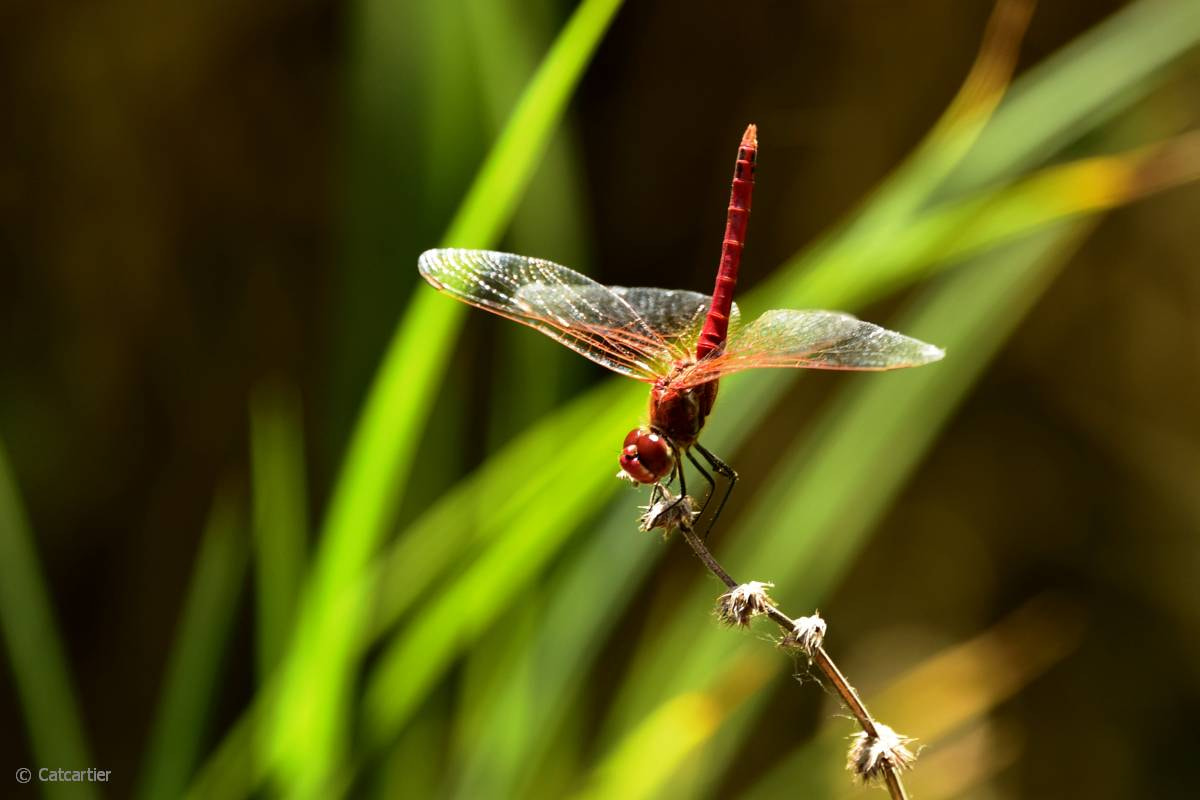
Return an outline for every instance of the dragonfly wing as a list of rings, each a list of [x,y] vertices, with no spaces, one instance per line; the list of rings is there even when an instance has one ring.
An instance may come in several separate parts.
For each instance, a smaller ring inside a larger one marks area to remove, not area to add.
[[[650,382],[668,370],[677,353],[670,343],[620,294],[572,270],[549,261],[493,251],[457,249],[440,249],[423,252],[418,262],[421,275],[436,288],[460,300],[537,329],[610,370]]]
[[[614,287],[610,289],[625,301],[655,330],[680,352],[680,357],[686,358],[694,354],[695,346],[711,303],[711,297],[697,292],[640,287]],[[740,312],[735,302],[731,312],[730,329],[735,330],[740,321]]]
[[[887,370],[920,365],[941,359],[945,354],[940,348],[843,313],[817,310],[773,310],[767,312],[732,335],[724,351],[697,364],[682,381],[687,385],[694,385],[740,370],[768,367],[846,370]]]

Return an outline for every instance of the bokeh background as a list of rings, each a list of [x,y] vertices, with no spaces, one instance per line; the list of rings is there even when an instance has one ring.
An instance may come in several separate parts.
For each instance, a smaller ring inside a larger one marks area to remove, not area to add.
[[[740,290],[746,314],[781,305],[840,307],[948,347],[946,361],[905,375],[736,376],[725,382],[706,439],[742,476],[711,546],[737,578],[776,581],[775,598],[793,616],[820,609],[831,625],[827,645],[880,718],[925,746],[909,785],[917,797],[1179,797],[1193,794],[1200,688],[1200,311],[1198,147],[1185,133],[1200,124],[1200,10],[1191,2],[1042,3],[1016,53],[1023,4],[1005,4],[981,62],[991,2],[626,3],[530,0],[427,3],[18,3],[0,14],[0,287],[0,608],[8,657],[0,663],[2,783],[20,766],[112,769],[108,786],[4,786],[4,796],[244,797],[252,793],[416,797],[869,796],[841,768],[852,723],[798,661],[772,648],[769,628],[720,630],[710,611],[720,588],[681,543],[635,530],[640,496],[612,479],[621,438],[644,414],[644,391],[526,329],[442,299],[417,278],[417,254],[439,244],[506,249],[561,261],[606,283],[708,290],[717,260],[733,156],[746,122],[760,125],[759,173]],[[1016,83],[992,115],[1011,59]]]

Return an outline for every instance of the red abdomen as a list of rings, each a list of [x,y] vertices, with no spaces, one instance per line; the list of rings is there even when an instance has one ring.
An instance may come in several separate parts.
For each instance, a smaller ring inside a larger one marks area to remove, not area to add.
[[[728,331],[729,320],[751,204],[757,148],[756,126],[752,124],[747,127],[738,150],[720,262],[710,308],[697,345],[696,357],[700,359],[713,352],[719,352],[724,346]]]

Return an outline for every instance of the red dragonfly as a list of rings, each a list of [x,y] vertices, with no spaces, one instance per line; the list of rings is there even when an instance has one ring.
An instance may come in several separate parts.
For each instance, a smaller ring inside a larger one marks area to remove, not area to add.
[[[622,477],[659,488],[678,474],[682,499],[686,494],[681,458],[684,454],[711,486],[705,508],[715,492],[716,482],[691,454],[694,448],[729,484],[709,526],[715,522],[737,479],[735,471],[696,441],[716,399],[719,378],[750,368],[811,368],[841,370],[886,370],[919,365],[942,359],[943,350],[842,313],[822,310],[771,310],[742,326],[733,297],[751,204],[758,144],[755,124],[745,130],[738,150],[720,262],[713,295],[658,288],[607,287],[565,267],[540,259],[491,251],[460,249],[432,249],[419,256],[419,272],[431,285],[457,299],[537,329],[604,367],[650,384],[649,425],[635,428],[626,436],[619,460]]]

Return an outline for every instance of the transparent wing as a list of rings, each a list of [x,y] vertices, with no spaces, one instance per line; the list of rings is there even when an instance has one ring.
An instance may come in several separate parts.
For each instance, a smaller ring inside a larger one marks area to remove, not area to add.
[[[613,286],[611,291],[626,300],[648,324],[685,357],[694,357],[695,347],[711,304],[711,297],[697,292],[638,287],[632,288]],[[735,302],[731,311],[729,327],[730,331],[736,331],[740,323],[740,312]]]
[[[577,272],[545,260],[491,251],[456,249],[441,249],[424,252],[419,259],[419,272],[434,287],[462,301],[483,308],[539,330],[590,359],[618,373],[651,382],[667,372],[674,361],[687,355],[678,346],[675,326],[681,326],[687,302],[666,290],[610,289]]]
[[[679,383],[684,386],[699,384],[730,373],[753,368],[809,368],[843,370],[886,370],[920,365],[941,359],[945,353],[939,348],[843,313],[817,310],[771,310],[732,334],[724,351],[698,363],[680,378]]]

